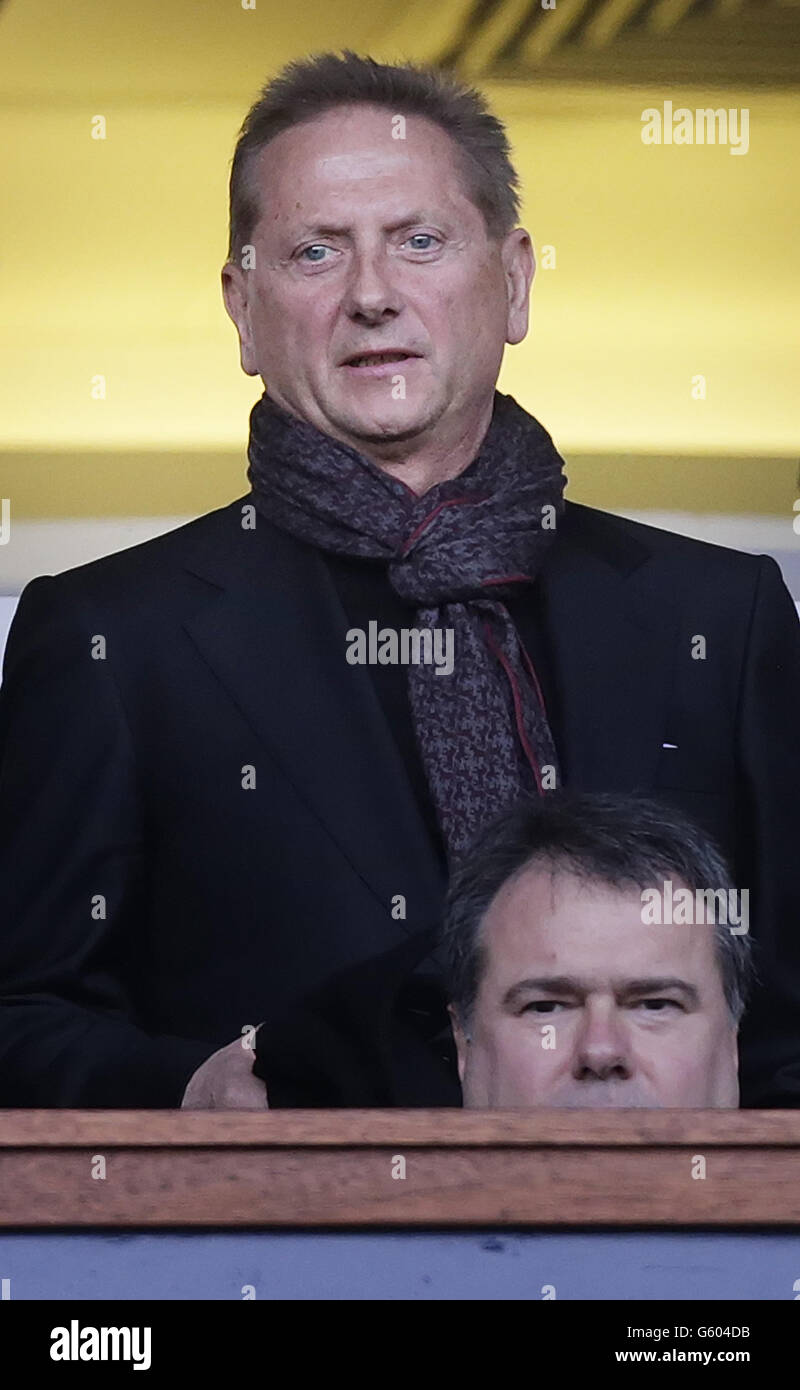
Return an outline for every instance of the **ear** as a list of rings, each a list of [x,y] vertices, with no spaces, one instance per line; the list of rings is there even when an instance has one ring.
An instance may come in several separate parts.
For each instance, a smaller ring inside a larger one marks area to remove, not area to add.
[[[523,340],[528,330],[530,293],[536,270],[536,262],[530,235],[525,229],[520,227],[508,234],[503,243],[501,254],[504,269],[508,303],[506,341],[513,345]]]
[[[448,1004],[448,1012],[450,1016],[452,1029],[457,1051],[459,1081],[463,1084],[467,1061],[467,1050],[471,1040],[464,1031],[458,1014],[454,1005]]]
[[[249,290],[247,272],[234,262],[229,261],[223,266],[221,274],[223,298],[227,312],[237,328],[240,344],[240,358],[242,369],[247,375],[254,376],[259,374],[252,331],[250,322],[249,301]]]
[[[732,1101],[732,1108],[738,1108],[741,1103],[741,1095],[739,1075],[740,1058],[739,1055],[739,1026],[738,1025],[732,1031],[732,1055],[733,1075],[735,1079],[735,1097]]]

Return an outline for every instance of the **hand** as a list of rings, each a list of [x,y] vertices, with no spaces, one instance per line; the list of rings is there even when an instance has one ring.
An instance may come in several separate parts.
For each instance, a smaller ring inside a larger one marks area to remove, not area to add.
[[[245,1046],[246,1038],[239,1038],[211,1055],[192,1075],[185,1089],[180,1108],[195,1109],[219,1109],[262,1110],[269,1108],[265,1083],[253,1075],[254,1048]]]

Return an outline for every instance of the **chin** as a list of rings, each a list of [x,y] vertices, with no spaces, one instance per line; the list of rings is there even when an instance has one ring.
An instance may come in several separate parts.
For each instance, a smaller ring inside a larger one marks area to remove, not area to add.
[[[377,397],[372,401],[366,391],[363,400],[354,400],[351,395],[330,408],[329,417],[339,428],[364,441],[377,441],[391,439],[401,440],[413,437],[432,425],[441,413],[434,403],[428,402],[421,404],[411,399],[395,401]]]
[[[391,441],[401,443],[415,438],[426,428],[429,422],[423,419],[389,420],[384,421],[372,417],[355,420],[350,418],[344,425],[348,432],[353,438],[366,444],[375,444]]]

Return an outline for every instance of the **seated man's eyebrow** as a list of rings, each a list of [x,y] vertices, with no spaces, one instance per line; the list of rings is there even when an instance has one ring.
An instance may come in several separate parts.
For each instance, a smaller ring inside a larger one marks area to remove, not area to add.
[[[676,992],[683,995],[688,1005],[694,1008],[699,1007],[700,1001],[699,992],[695,986],[686,981],[676,977],[652,977],[648,978],[623,980],[618,983],[617,990],[620,995],[627,997],[635,996],[639,997],[650,996],[667,992]]]
[[[507,990],[503,997],[502,1003],[504,1007],[511,1006],[517,1002],[523,996],[536,991],[554,994],[564,994],[585,993],[587,985],[576,977],[564,976],[542,976],[540,977],[530,977],[516,983]]]
[[[570,976],[541,976],[527,978],[516,983],[507,990],[502,999],[502,1007],[512,1007],[524,996],[537,991],[543,993],[560,995],[573,994],[585,994],[592,986],[585,980]],[[699,993],[695,986],[677,977],[649,977],[636,979],[624,979],[615,982],[615,992],[624,998],[651,996],[669,991],[681,993],[690,1007],[697,1008],[700,1002]]]

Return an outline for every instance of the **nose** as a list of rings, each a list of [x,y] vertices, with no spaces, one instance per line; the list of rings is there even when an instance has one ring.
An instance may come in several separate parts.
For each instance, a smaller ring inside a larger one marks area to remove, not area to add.
[[[575,1043],[573,1062],[573,1076],[579,1080],[623,1080],[632,1077],[633,1063],[625,1029],[615,1004],[611,1001],[590,1000],[585,1003],[584,1015]]]
[[[391,269],[384,253],[377,249],[369,250],[363,248],[354,252],[351,273],[347,283],[344,307],[350,318],[357,322],[374,324],[395,317],[401,310],[400,294],[392,282]]]

